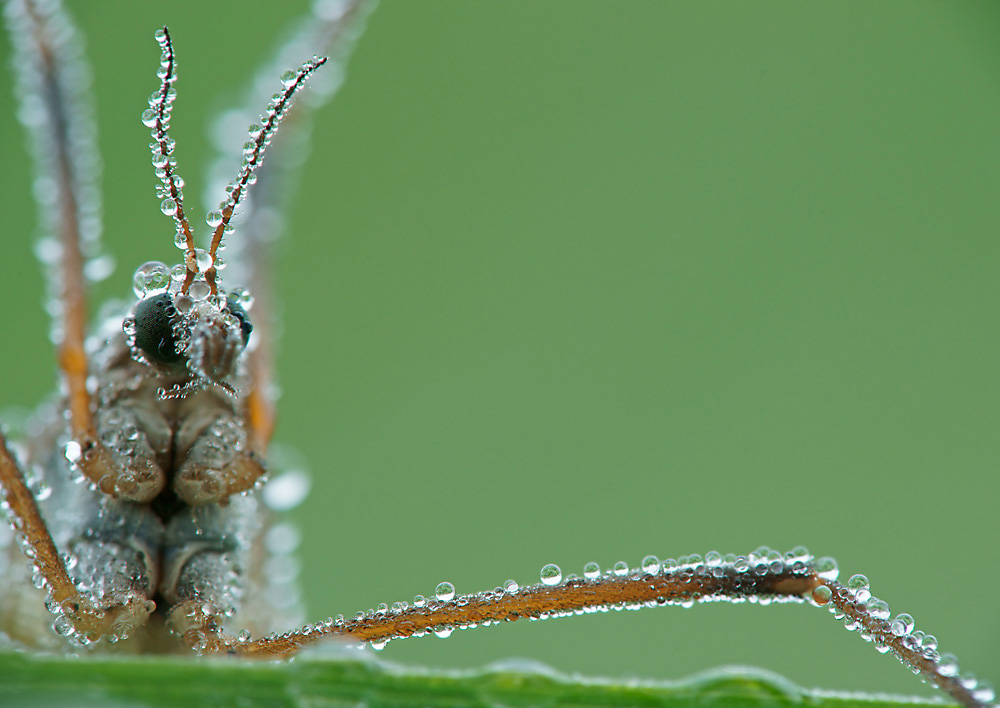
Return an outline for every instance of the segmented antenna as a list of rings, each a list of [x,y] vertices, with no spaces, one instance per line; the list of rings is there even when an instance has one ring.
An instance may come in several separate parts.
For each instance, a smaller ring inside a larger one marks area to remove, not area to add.
[[[206,221],[214,230],[209,252],[213,262],[204,274],[213,294],[217,291],[215,279],[217,270],[217,260],[222,241],[237,207],[244,196],[249,185],[255,182],[255,172],[262,163],[266,149],[277,132],[280,123],[291,104],[293,97],[313,72],[327,62],[327,57],[314,57],[295,71],[287,71],[280,77],[284,88],[281,92],[274,94],[265,112],[261,117],[261,124],[250,125],[249,133],[251,140],[245,143],[243,149],[244,157],[236,180],[226,187],[227,196],[220,205],[218,210],[207,213]]]
[[[184,262],[186,270],[183,292],[187,292],[198,271],[197,257],[194,238],[183,208],[183,180],[176,172],[176,161],[173,156],[174,142],[168,135],[171,109],[176,93],[172,86],[177,77],[175,57],[168,29],[166,25],[154,35],[161,48],[160,68],[158,72],[161,82],[159,90],[150,96],[148,109],[143,112],[141,117],[143,124],[150,128],[154,142],[150,143],[153,164],[161,185],[156,188],[161,200],[161,212],[173,218],[176,228],[175,244],[186,252]]]

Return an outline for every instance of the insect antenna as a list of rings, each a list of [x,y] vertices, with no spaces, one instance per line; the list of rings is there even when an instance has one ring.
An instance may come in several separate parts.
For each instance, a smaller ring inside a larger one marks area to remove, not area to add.
[[[230,222],[249,185],[254,183],[256,170],[261,165],[267,148],[276,134],[280,123],[292,103],[292,99],[313,72],[327,62],[327,57],[314,57],[295,71],[287,71],[280,77],[285,89],[275,94],[261,118],[261,124],[252,125],[249,131],[251,139],[243,147],[244,157],[236,180],[227,187],[227,195],[216,211],[209,212],[205,220],[214,230],[209,252],[213,262],[204,274],[213,294],[217,292],[216,278],[218,253],[221,248],[223,236],[229,228]]]
[[[158,74],[161,80],[160,88],[150,96],[149,107],[142,115],[142,123],[150,128],[153,141],[150,145],[152,161],[161,184],[156,190],[162,198],[161,211],[174,219],[176,229],[175,243],[186,252],[184,260],[186,274],[182,290],[186,293],[198,272],[197,254],[193,234],[183,208],[183,180],[176,172],[176,161],[173,155],[175,144],[169,133],[170,114],[176,95],[173,85],[177,78],[176,61],[169,30],[165,26],[154,35],[161,48],[161,59]]]

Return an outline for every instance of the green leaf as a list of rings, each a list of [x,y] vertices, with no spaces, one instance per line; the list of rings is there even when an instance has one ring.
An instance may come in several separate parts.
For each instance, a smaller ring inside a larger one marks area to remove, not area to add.
[[[323,708],[337,706],[433,706],[444,708],[463,706],[503,707],[554,706],[637,706],[769,708],[790,705],[830,708],[943,705],[937,701],[808,691],[772,673],[750,668],[722,668],[679,682],[623,681],[565,677],[543,667],[513,663],[472,672],[403,668],[350,652],[350,658],[306,657],[289,662],[253,662],[225,658],[99,657],[69,657],[0,651],[0,705],[22,708],[52,708],[58,706],[117,708],[233,708]]]

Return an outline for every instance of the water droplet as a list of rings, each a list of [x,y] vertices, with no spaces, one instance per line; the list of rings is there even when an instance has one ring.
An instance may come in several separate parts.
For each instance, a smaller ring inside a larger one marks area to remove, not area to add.
[[[223,215],[218,211],[210,211],[206,216],[206,222],[209,227],[213,229],[217,227],[221,224],[223,219]]]
[[[503,590],[509,594],[513,594],[518,592],[519,586],[516,581],[512,579],[507,579],[503,584]]]
[[[165,198],[161,203],[160,208],[162,213],[168,216],[174,216],[177,212],[178,206],[175,200],[171,198]]]
[[[720,552],[714,551],[710,551],[705,554],[705,564],[711,567],[719,567],[722,563],[722,556]]]
[[[140,265],[133,274],[133,290],[136,296],[141,298],[150,293],[166,289],[170,282],[169,270],[165,264],[158,261],[150,261]]]
[[[450,636],[453,632],[454,628],[451,626],[444,626],[434,630],[434,633],[437,637],[442,638],[446,638]]]
[[[595,562],[589,562],[585,564],[583,569],[584,577],[588,579],[595,579],[599,577],[601,573],[601,570],[599,564]]]
[[[629,571],[628,564],[623,561],[619,561],[614,564],[613,569],[613,574],[620,577],[627,575]]]
[[[180,294],[174,297],[174,307],[179,313],[184,314],[190,310],[194,302],[193,298],[185,294]]]
[[[370,643],[371,648],[376,651],[380,651],[384,649],[388,644],[388,640],[372,640]]]
[[[66,615],[61,615],[55,619],[53,623],[53,628],[56,633],[62,636],[69,636],[73,634],[75,630],[71,621]]]
[[[413,605],[417,608],[423,608],[426,604],[426,598],[422,595],[419,594],[414,597]]]
[[[553,586],[559,584],[562,579],[562,573],[559,566],[550,563],[543,566],[540,572],[540,579],[543,584],[549,586]]]
[[[82,449],[79,443],[71,440],[72,441],[67,442],[64,449],[64,455],[67,461],[73,464],[77,463],[82,457]]]
[[[827,586],[821,585],[813,589],[812,594],[812,598],[816,605],[822,606],[827,604],[832,599],[832,590]]]
[[[203,280],[195,280],[191,285],[188,291],[188,294],[193,301],[200,301],[206,299],[211,291],[210,286]]]
[[[286,86],[290,86],[295,83],[297,76],[296,72],[290,70],[283,72],[280,78],[282,84]],[[280,94],[276,94],[274,95],[280,97]]]
[[[94,283],[102,281],[109,277],[114,270],[115,264],[114,258],[106,253],[89,259],[84,266],[84,274],[88,281]]]
[[[153,128],[156,126],[157,120],[157,111],[152,108],[146,108],[141,115],[141,121],[146,127]]]
[[[985,681],[980,681],[976,690],[972,692],[973,698],[985,705],[989,705],[993,703],[996,697],[995,692],[991,684]]]
[[[855,574],[850,577],[847,582],[847,587],[852,590],[869,589],[870,585],[869,579],[865,575],[859,574]]]
[[[851,577],[848,582],[848,587],[855,601],[862,603],[866,602],[871,598],[870,585],[868,578],[866,576],[858,574]]]
[[[289,470],[281,475],[271,478],[263,488],[262,494],[265,505],[272,510],[287,511],[299,505],[306,497],[310,488],[310,479],[308,474],[301,470]]]
[[[958,674],[959,668],[957,658],[951,654],[942,654],[938,662],[937,672],[943,676],[949,677],[953,677]]]
[[[641,567],[644,572],[648,574],[655,574],[659,572],[660,568],[660,561],[658,557],[654,555],[646,555],[641,562]]]
[[[209,253],[209,252],[203,249],[198,248],[194,251],[199,272],[204,272],[213,266],[213,258]]]
[[[227,292],[227,300],[239,304],[244,310],[248,310],[252,307],[254,300],[252,294],[247,290],[240,288],[236,288]]]
[[[915,627],[915,623],[913,617],[905,612],[896,616],[892,621],[890,625],[890,630],[894,635],[899,636],[905,635],[911,633]]]
[[[866,609],[871,616],[877,619],[888,619],[891,614],[889,606],[887,602],[876,597],[871,597],[865,604]]]
[[[963,687],[970,691],[976,688],[979,682],[977,678],[974,674],[970,673],[963,673],[959,679],[960,682]]]
[[[830,557],[824,557],[816,560],[814,564],[814,568],[817,575],[824,580],[836,580],[839,573],[839,569],[835,560]]]
[[[438,584],[435,589],[435,596],[439,601],[444,602],[451,601],[455,595],[455,589],[452,583],[445,581]]]

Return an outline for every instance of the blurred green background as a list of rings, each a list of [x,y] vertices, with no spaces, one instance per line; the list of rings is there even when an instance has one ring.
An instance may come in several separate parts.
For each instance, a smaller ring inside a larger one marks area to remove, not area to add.
[[[843,575],[865,572],[895,612],[907,611],[970,671],[1000,681],[1000,522],[997,517],[1000,404],[1000,239],[1000,5],[991,2],[427,3],[395,1],[373,13],[340,96],[317,116],[313,149],[294,211],[293,236],[278,269],[285,308],[279,441],[297,448],[313,472],[313,492],[296,516],[304,532],[304,589],[315,619],[427,593],[446,578],[462,592],[491,588],[510,576],[527,584],[548,561],[578,573],[585,562],[640,558],[802,544],[839,559]],[[141,110],[156,84],[155,27],[170,24],[181,66],[173,128],[189,205],[200,222],[199,166],[209,150],[205,126],[304,2],[241,2],[70,3],[86,33],[96,74],[108,246],[121,264],[94,301],[128,294],[131,270],[145,259],[175,260],[171,227],[158,209]],[[908,672],[811,607],[711,606],[508,626],[391,644],[382,657],[413,664],[469,668],[509,657],[531,657],[572,673],[670,678],[726,663],[758,664],[811,687],[926,693]],[[7,73],[0,75],[0,200],[3,216],[0,402],[31,406],[54,387],[40,277],[30,246],[35,217],[26,155]]]

